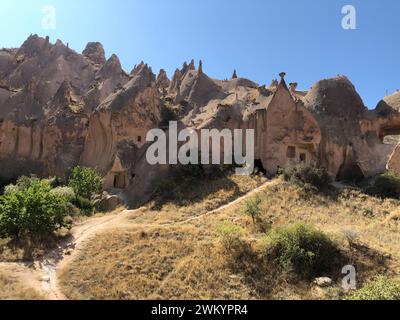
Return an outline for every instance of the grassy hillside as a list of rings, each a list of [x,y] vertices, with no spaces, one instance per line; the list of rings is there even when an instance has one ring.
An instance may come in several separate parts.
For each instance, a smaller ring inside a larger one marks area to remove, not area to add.
[[[382,273],[392,280],[400,275],[400,223],[396,212],[400,201],[387,199],[383,200],[366,195],[358,190],[349,188],[323,195],[305,192],[301,188],[279,181],[266,185],[258,194],[257,215],[255,221],[245,213],[249,206],[247,199],[211,214],[204,214],[230,201],[261,183],[251,178],[235,176],[210,183],[201,182],[188,186],[184,184],[173,190],[179,193],[179,201],[160,201],[127,216],[124,223],[102,232],[88,242],[77,257],[60,272],[60,284],[67,297],[74,299],[294,299],[319,299],[346,298],[348,294],[341,289],[341,265],[352,264],[357,268],[357,284],[359,288]],[[330,276],[334,281],[334,287],[327,289],[321,289],[313,285],[311,277],[306,279],[289,268],[280,268],[265,255],[265,237],[283,227],[300,223],[310,225],[323,232],[338,249],[338,259],[332,270],[314,276]]]
[[[45,298],[39,291],[34,288],[37,285],[31,283],[22,275],[18,273],[14,272],[10,272],[4,269],[0,271],[0,300],[41,300]]]

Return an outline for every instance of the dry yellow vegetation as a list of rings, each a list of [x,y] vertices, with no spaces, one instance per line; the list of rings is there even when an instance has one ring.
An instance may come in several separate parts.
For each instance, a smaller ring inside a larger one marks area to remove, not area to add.
[[[9,272],[1,269],[0,274],[0,300],[41,300],[45,297],[39,292],[22,276],[22,277],[15,272]]]
[[[298,188],[278,180],[266,185],[257,193],[261,199],[261,214],[256,225],[243,212],[244,200],[210,214],[206,213],[238,197],[263,182],[259,179],[233,176],[229,178],[210,182],[199,182],[183,195],[196,194],[196,198],[184,203],[165,203],[160,210],[145,209],[126,216],[124,223],[102,232],[87,242],[75,259],[61,270],[59,277],[61,289],[70,299],[321,299],[342,297],[344,293],[340,288],[340,270],[333,276],[335,287],[325,291],[306,281],[291,281],[284,275],[278,273],[273,266],[266,264],[256,253],[262,238],[268,230],[296,223],[307,223],[324,231],[335,241],[348,259],[345,263],[357,266],[358,286],[380,274],[392,277],[400,276],[400,224],[398,220],[387,218],[399,208],[400,201],[388,199],[383,200],[368,196],[355,189],[346,188],[330,195],[305,194]],[[241,228],[244,249],[232,259],[223,249],[217,235],[217,227],[227,220]]]

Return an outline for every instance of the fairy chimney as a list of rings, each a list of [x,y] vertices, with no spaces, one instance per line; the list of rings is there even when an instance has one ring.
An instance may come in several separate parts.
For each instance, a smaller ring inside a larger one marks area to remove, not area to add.
[[[232,76],[232,79],[237,79],[238,78],[237,75],[236,69],[235,69]]]

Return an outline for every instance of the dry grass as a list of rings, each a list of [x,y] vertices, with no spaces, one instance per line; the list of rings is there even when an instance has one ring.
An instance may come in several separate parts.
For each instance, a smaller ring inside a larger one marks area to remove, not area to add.
[[[387,217],[399,207],[400,202],[395,200],[382,200],[367,196],[356,190],[346,189],[330,196],[306,195],[298,189],[282,182],[275,186],[266,187],[259,195],[262,200],[260,220],[255,226],[250,218],[243,214],[243,203],[236,204],[212,215],[201,216],[201,214],[220,206],[259,184],[250,178],[234,177],[235,183],[226,185],[231,187],[213,189],[213,184],[200,184],[188,192],[197,195],[197,199],[184,205],[168,203],[159,210],[144,210],[130,217],[128,221],[119,227],[98,235],[86,244],[79,256],[60,273],[60,282],[66,295],[73,299],[316,299],[337,298],[344,293],[338,287],[328,290],[317,289],[310,283],[299,281],[293,282],[260,259],[257,250],[265,229],[301,222],[313,225],[329,234],[339,245],[348,258],[348,264],[356,264],[359,285],[381,273],[391,276],[400,275],[400,222]],[[242,228],[243,250],[233,260],[226,254],[217,238],[216,227],[225,221],[231,221]],[[197,220],[184,221],[193,216],[200,216]],[[339,284],[340,280],[331,275]],[[211,190],[202,190],[207,187]]]
[[[19,277],[14,271],[13,273],[2,270],[0,273],[0,300],[41,300],[45,297],[37,291],[26,283],[23,278]]]

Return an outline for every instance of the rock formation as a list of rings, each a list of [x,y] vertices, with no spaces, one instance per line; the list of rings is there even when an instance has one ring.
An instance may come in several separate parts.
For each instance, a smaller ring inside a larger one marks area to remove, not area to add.
[[[105,53],[104,49],[101,43],[97,42],[89,42],[86,47],[82,53],[85,56],[89,59],[96,64],[102,65],[106,62]]]
[[[231,79],[237,79],[238,78],[237,74],[236,69],[234,71]]]
[[[196,71],[193,60],[174,72],[170,81],[164,69],[155,77],[149,65],[141,61],[129,74],[125,73],[117,56],[105,57],[103,46],[99,43],[89,43],[81,55],[59,41],[52,45],[48,39],[32,35],[18,49],[0,49],[0,179],[7,181],[24,174],[55,175],[66,178],[71,167],[78,165],[95,167],[103,174],[105,188],[118,191],[132,207],[138,205],[152,194],[154,182],[168,172],[168,166],[150,166],[144,157],[147,149],[146,134],[150,128],[164,128],[170,119],[178,119],[181,125],[199,130],[204,128],[231,129],[254,129],[256,161],[272,176],[279,168],[300,163],[315,163],[326,167],[333,178],[351,180],[375,175],[389,169],[400,173],[400,147],[383,142],[385,137],[400,134],[400,92],[386,97],[379,102],[375,110],[368,110],[350,81],[343,76],[318,81],[309,92],[297,90],[297,83],[286,85],[284,72],[280,74],[281,81],[273,80],[270,86],[261,86],[247,79],[237,77],[236,70],[230,80],[215,80],[204,73],[202,61]]]
[[[156,84],[158,88],[162,90],[166,90],[168,89],[170,85],[170,81],[165,70],[163,69],[161,69],[157,77]]]

